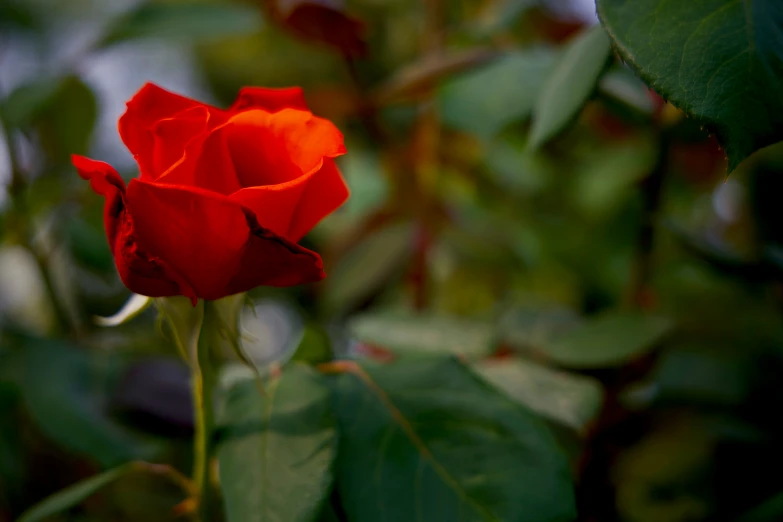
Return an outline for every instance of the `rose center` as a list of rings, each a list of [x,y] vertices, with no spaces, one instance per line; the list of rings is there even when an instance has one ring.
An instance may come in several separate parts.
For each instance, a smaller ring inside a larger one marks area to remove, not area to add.
[[[296,136],[287,125],[282,125],[274,115],[258,110],[243,112],[234,117],[226,129],[226,141],[239,183],[243,187],[274,185],[285,183],[296,179],[304,173],[303,168],[291,159],[297,157],[296,152],[297,147]]]

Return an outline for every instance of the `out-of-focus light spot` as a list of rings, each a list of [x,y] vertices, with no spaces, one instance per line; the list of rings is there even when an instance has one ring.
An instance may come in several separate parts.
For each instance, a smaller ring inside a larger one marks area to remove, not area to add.
[[[595,0],[548,0],[547,7],[559,16],[565,19],[578,20],[583,22],[589,25],[593,25],[599,22],[596,12]]]
[[[84,78],[95,91],[101,107],[100,117],[94,135],[93,154],[102,160],[110,162],[121,172],[135,170],[136,165],[131,155],[122,142],[117,131],[117,122],[126,109],[126,102],[147,82],[151,82],[173,92],[209,102],[211,96],[202,79],[196,74],[195,59],[186,45],[171,44],[163,45],[155,41],[141,41],[121,45],[90,57],[83,69]]]
[[[282,303],[271,300],[257,301],[253,307],[245,307],[242,312],[240,320],[240,341],[245,352],[257,365],[268,365],[273,363],[284,364],[292,357],[302,337],[304,326],[302,320],[295,310]]]
[[[4,209],[7,199],[7,187],[10,182],[11,176],[11,170],[10,159],[8,153],[6,138],[1,128],[0,130],[0,210]]]
[[[712,192],[712,204],[715,214],[722,220],[728,223],[736,222],[740,217],[745,194],[744,187],[737,182],[732,180],[728,180],[720,185]]]
[[[52,323],[53,315],[47,299],[41,275],[30,253],[22,247],[15,246],[0,248],[0,317],[7,317],[15,323],[37,332],[45,332]]]

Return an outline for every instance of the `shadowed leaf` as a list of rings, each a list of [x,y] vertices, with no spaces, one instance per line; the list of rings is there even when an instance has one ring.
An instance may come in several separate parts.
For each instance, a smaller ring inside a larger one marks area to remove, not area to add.
[[[470,372],[466,367],[449,357],[399,359],[388,365],[364,364],[336,377],[334,384],[335,403],[341,431],[338,483],[344,507],[350,520],[383,520],[555,522],[572,520],[575,515],[571,479],[566,460],[545,425],[529,411],[513,403]]]
[[[321,375],[305,365],[292,364],[285,367],[281,375],[266,383],[266,396],[261,395],[252,379],[237,380],[228,391],[219,421],[223,427],[217,454],[220,465],[220,478],[225,498],[227,520],[239,522],[310,521],[320,512],[330,490],[332,479],[332,467],[337,445],[337,435],[328,392]]]
[[[512,52],[498,58],[488,65],[460,76],[444,84],[440,90],[439,103],[443,122],[454,128],[477,135],[481,138],[489,140],[506,125],[512,122],[526,119],[530,115],[546,75],[552,65],[555,53],[545,48]]]
[[[331,315],[340,315],[360,304],[384,287],[401,269],[412,253],[413,241],[413,227],[408,223],[394,223],[377,231],[358,244],[346,254],[332,270],[324,284],[323,306],[325,311]]]
[[[133,464],[126,464],[80,482],[60,491],[34,506],[21,515],[17,522],[35,522],[48,520],[53,516],[77,506],[89,497],[116,480],[133,469]]]
[[[93,128],[97,120],[98,107],[96,99],[90,87],[78,76],[69,75],[61,78],[39,78],[28,83],[23,84],[10,93],[2,106],[2,114],[10,126],[25,130],[36,130],[42,147],[53,162],[69,163],[71,154],[86,154]]]
[[[729,158],[729,171],[734,170],[740,162],[754,151],[783,139],[783,44],[783,4],[777,0],[740,1],[736,0],[693,0],[685,2],[658,0],[598,0],[597,5],[599,16],[621,57],[652,87],[671,103],[708,124],[715,131]]]
[[[26,366],[26,377],[23,381],[23,397],[30,415],[43,432],[51,439],[72,451],[92,457],[104,467],[113,466],[143,456],[146,451],[130,433],[124,430],[108,416],[106,404],[108,397],[101,393],[99,385],[102,379],[86,352],[62,342],[29,339],[24,346],[24,362]]]
[[[610,55],[610,42],[604,30],[598,25],[578,35],[570,42],[562,55],[543,83],[540,95],[533,110],[533,117],[528,146],[535,148],[542,145],[566,127],[578,114],[595,89],[601,73],[605,67]]]
[[[579,432],[585,430],[587,426],[599,413],[603,399],[603,392],[599,383],[593,379],[552,369],[519,359],[478,361],[475,365],[476,371],[489,382],[507,394],[511,398],[543,416],[569,427]]]
[[[495,343],[495,333],[492,323],[453,317],[386,313],[384,314],[365,314],[352,318],[348,328],[355,338],[361,342],[387,349],[394,352],[414,354],[437,353],[462,355],[474,358],[489,355],[493,350]]]
[[[607,313],[587,321],[581,326],[556,337],[549,342],[540,346],[539,350],[552,361],[563,366],[573,368],[600,368],[620,365],[652,349],[673,328],[673,323],[667,318],[628,312]]]

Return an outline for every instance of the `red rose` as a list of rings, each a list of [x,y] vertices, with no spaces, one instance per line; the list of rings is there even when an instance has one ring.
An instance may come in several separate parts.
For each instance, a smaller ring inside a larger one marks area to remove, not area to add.
[[[142,176],[126,185],[109,164],[75,155],[71,158],[81,177],[91,182],[92,189],[106,198],[104,220],[107,236],[120,276],[132,292],[154,297],[182,295],[192,298],[215,299],[261,286],[289,286],[317,281],[325,277],[319,255],[296,244],[299,239],[348,198],[348,190],[333,158],[346,153],[341,132],[329,121],[316,117],[308,110],[300,88],[277,89],[243,88],[229,110],[218,109],[147,84],[128,102],[126,111],[119,121],[119,134],[138,162]]]

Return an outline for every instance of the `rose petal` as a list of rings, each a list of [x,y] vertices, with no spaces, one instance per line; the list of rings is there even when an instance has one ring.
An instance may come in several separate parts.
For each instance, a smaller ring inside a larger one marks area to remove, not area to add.
[[[301,87],[277,88],[245,87],[241,88],[235,101],[228,111],[232,112],[236,112],[254,108],[263,109],[269,112],[276,112],[285,108],[290,108],[308,110],[308,108]]]
[[[217,108],[183,96],[172,93],[151,83],[146,83],[127,104],[126,112],[121,116],[118,125],[120,136],[139,164],[143,178],[153,178],[161,172],[156,172],[154,168],[154,136],[150,130],[162,119],[168,119],[195,107],[201,107],[207,110],[210,115],[210,125],[214,127],[226,120],[228,113]]]
[[[127,103],[127,108],[124,114],[120,117],[118,126],[121,138],[130,151],[135,155],[145,151],[149,145],[147,131],[157,122],[162,119],[171,117],[181,112],[196,106],[205,106],[201,102],[169,92],[151,83],[146,83]]]
[[[209,133],[193,139],[188,145],[182,158],[155,181],[169,185],[179,185],[195,187],[224,195],[229,195],[240,189],[241,185],[234,167],[234,163],[223,132],[224,126]]]
[[[162,119],[155,123],[152,128],[153,139],[152,164],[152,180],[167,171],[173,164],[182,159],[189,142],[200,134],[206,131],[209,118],[209,112],[207,108],[202,106],[195,106],[178,114],[174,117]]]
[[[165,261],[159,258],[152,256],[138,245],[137,236],[133,221],[126,209],[120,219],[114,248],[115,262],[121,279],[127,288],[135,293],[151,297],[165,297],[181,295],[189,298],[195,307],[197,296],[195,291],[185,279]]]
[[[94,191],[106,198],[104,210],[104,224],[110,249],[115,259],[115,263],[123,283],[132,291],[139,294],[154,297],[182,295],[195,299],[195,292],[182,278],[163,261],[151,257],[138,246],[132,220],[128,214],[125,203],[126,190],[124,181],[109,164],[73,154],[72,161],[82,179],[89,180]]]
[[[293,241],[297,241],[325,216],[343,203],[349,194],[345,183],[331,158],[344,153],[343,136],[331,123],[304,111],[287,109],[273,114],[258,110],[248,111],[234,116],[219,131],[225,135],[239,182],[244,188],[230,196],[253,210],[261,225]]]
[[[251,205],[263,226],[272,229],[276,234],[286,235],[295,209],[299,204],[298,194],[309,175],[319,170],[325,159],[345,153],[342,134],[329,122],[304,111],[289,108],[275,114],[256,109],[235,115],[223,125],[210,131],[203,141],[195,137],[187,147],[183,158],[155,181],[166,184],[192,186],[230,196],[244,187],[255,187],[276,191],[286,190],[286,194],[276,193],[274,202],[262,194],[263,202]]]
[[[260,110],[251,110],[232,116],[228,123],[221,130],[226,133],[227,142],[238,177],[243,187],[274,185],[288,182],[319,167],[323,157],[335,157],[346,153],[342,134],[330,121],[313,116],[310,112],[293,109],[285,109],[275,114]]]
[[[301,176],[291,182],[279,185],[252,187],[244,188],[230,195],[230,199],[242,204],[251,210],[260,224],[273,232],[290,240],[296,241],[288,235],[294,215],[310,176]]]
[[[348,198],[350,193],[343,177],[332,158],[325,158],[322,168],[309,177],[292,218],[286,237],[293,241],[297,242],[324,218],[342,205]]]
[[[81,178],[90,181],[91,188],[98,194],[105,197],[104,216],[104,226],[110,246],[113,250],[119,218],[124,208],[123,198],[125,193],[125,183],[113,167],[107,163],[95,160],[79,155],[71,155],[72,162]]]
[[[311,281],[322,274],[319,256],[287,241],[260,227],[254,219],[251,211],[222,195],[193,187],[157,184],[134,180],[128,186],[127,201],[140,247],[169,263],[194,288],[197,296],[206,299],[216,299],[263,284],[287,286]]]
[[[227,290],[228,294],[244,292],[261,285],[279,287],[285,287],[318,282],[326,276],[320,256],[316,253],[300,246],[260,226],[249,209],[245,209],[247,219],[251,229],[251,236],[241,261],[239,269],[230,282]]]
[[[321,220],[345,202],[349,195],[349,191],[340,172],[331,158],[324,158],[322,166],[290,182],[277,185],[245,188],[231,195],[231,199],[240,202],[254,212],[259,222],[264,226],[294,242],[298,241]]]

